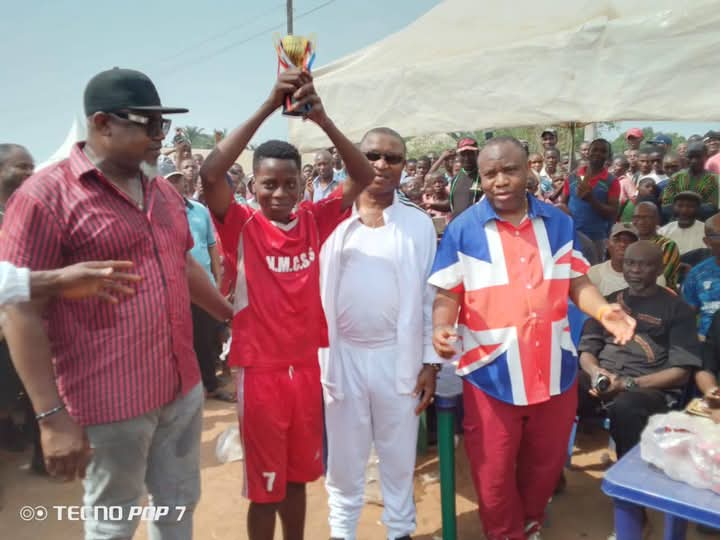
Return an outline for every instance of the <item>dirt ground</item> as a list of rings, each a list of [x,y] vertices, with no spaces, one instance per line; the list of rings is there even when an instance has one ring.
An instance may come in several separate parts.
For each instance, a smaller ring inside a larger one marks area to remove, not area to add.
[[[556,497],[550,505],[548,523],[542,534],[546,540],[564,540],[579,539],[604,540],[612,528],[612,504],[599,488],[604,468],[602,457],[607,451],[607,434],[599,431],[590,434],[578,434],[572,468],[566,473],[568,484],[565,493]],[[246,539],[245,522],[247,503],[241,496],[243,462],[219,464],[215,456],[216,438],[236,421],[235,406],[208,400],[205,411],[202,441],[202,497],[195,514],[195,538],[200,540],[223,539]],[[0,538],[19,540],[58,539],[66,540],[82,538],[82,523],[75,521],[58,521],[53,513],[44,521],[24,522],[19,515],[20,508],[27,506],[80,505],[81,487],[79,483],[67,484],[31,474],[26,466],[31,454],[12,454],[0,452]],[[432,449],[427,456],[419,457],[416,469],[415,496],[418,520],[415,540],[438,540],[442,538],[437,453]],[[475,497],[463,448],[461,443],[456,451],[456,502],[459,540],[483,538],[475,504]],[[308,508],[306,536],[309,540],[329,539],[327,520],[327,501],[323,481],[319,480],[308,487]],[[358,532],[358,540],[380,540],[385,538],[381,521],[382,506],[368,503],[363,512]],[[662,539],[662,515],[651,515],[653,538]],[[147,539],[145,527],[141,523],[135,538],[141,540]],[[688,535],[689,540],[705,539],[692,528]],[[282,538],[277,526],[276,539]]]

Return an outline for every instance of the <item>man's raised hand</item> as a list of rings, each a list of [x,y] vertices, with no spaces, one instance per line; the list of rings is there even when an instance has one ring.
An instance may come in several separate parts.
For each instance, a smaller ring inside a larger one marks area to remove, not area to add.
[[[308,80],[312,80],[309,74],[298,69],[293,69],[280,73],[272,89],[267,101],[272,107],[275,110],[282,106],[285,100],[286,95],[296,93]]]
[[[324,109],[322,102],[315,89],[311,75],[307,72],[303,72],[301,77],[302,85],[292,96],[295,101],[290,110],[301,110],[307,106],[311,108],[304,117],[313,121],[313,122],[322,127],[327,119],[327,115]]]

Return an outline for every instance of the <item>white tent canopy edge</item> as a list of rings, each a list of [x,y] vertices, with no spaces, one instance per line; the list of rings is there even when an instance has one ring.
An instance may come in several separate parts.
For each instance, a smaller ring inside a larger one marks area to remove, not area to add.
[[[551,2],[492,0],[446,0],[402,30],[378,42],[315,71],[315,83],[329,114],[346,135],[357,142],[369,128],[386,125],[406,137],[472,129],[631,119],[642,120],[710,121],[720,119],[720,104],[715,87],[720,20],[717,0],[674,1],[670,0],[555,0]],[[290,138],[303,152],[329,145],[329,140],[314,124],[290,119]]]

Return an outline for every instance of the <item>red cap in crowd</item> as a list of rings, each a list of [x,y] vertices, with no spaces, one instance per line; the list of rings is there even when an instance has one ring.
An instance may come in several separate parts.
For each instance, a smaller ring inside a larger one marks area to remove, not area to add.
[[[470,151],[478,151],[478,144],[476,140],[471,138],[464,138],[459,140],[457,144],[457,152]]]
[[[630,128],[626,133],[626,139],[630,138],[634,138],[643,139],[644,135],[642,130],[639,128]]]

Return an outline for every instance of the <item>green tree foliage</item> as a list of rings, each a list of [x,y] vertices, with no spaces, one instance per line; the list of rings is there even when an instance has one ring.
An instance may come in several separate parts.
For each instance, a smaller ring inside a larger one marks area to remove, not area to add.
[[[459,131],[433,136],[416,137],[406,140],[408,148],[408,156],[417,158],[430,152],[438,154],[448,148],[454,148],[459,140],[466,137],[475,138],[481,146],[484,142],[487,134],[495,136],[509,136],[528,141],[530,152],[539,152],[542,148],[540,135],[547,126],[532,126],[528,127],[504,128],[493,130]],[[572,130],[568,124],[563,126],[554,126],[558,135],[558,147],[562,153],[569,153],[571,146],[571,138]],[[578,125],[575,130],[575,145],[576,153],[584,138],[584,126]],[[615,128],[615,122],[598,123],[599,132]]]
[[[204,129],[196,126],[186,126],[182,128],[186,138],[190,141],[192,147],[200,149],[212,149],[215,145],[214,136],[210,134],[204,133]]]

